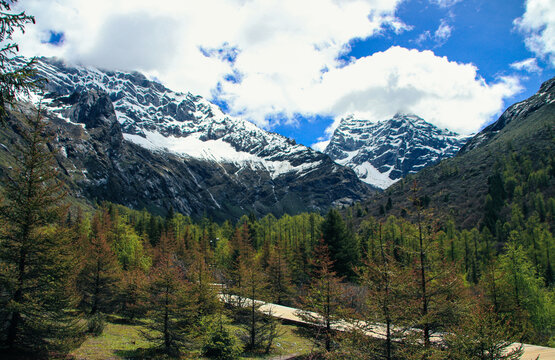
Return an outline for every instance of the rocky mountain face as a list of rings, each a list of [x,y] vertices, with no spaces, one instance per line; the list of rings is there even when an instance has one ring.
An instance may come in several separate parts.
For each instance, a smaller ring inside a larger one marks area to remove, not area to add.
[[[486,143],[513,121],[518,121],[525,118],[532,113],[544,106],[555,102],[555,78],[543,83],[537,93],[531,97],[515,104],[511,106],[501,115],[499,119],[485,128],[468,141],[459,153],[463,154]]]
[[[54,146],[60,149],[58,161],[75,195],[98,201],[107,200],[135,208],[147,208],[163,214],[171,205],[179,212],[198,217],[205,215],[218,219],[236,218],[251,211],[258,215],[273,213],[277,215],[311,210],[322,211],[331,206],[347,204],[367,198],[375,190],[359,181],[354,172],[335,163],[328,156],[308,148],[280,135],[267,132],[246,121],[225,115],[218,107],[199,96],[174,92],[138,73],[117,72],[67,65],[57,60],[40,58],[37,65],[38,74],[48,80],[43,93],[36,96],[35,103],[39,100],[57,134]]]
[[[470,137],[437,128],[415,115],[397,114],[391,119],[375,123],[350,117],[343,119],[333,135],[324,152],[339,164],[352,168],[362,181],[377,187],[385,189],[406,175],[416,172],[445,158],[454,156]]]

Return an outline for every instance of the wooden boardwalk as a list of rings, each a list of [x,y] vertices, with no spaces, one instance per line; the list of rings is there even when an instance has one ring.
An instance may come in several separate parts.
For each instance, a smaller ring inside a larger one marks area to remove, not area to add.
[[[309,324],[298,315],[302,310],[295,308],[255,300],[256,304],[260,305],[259,310],[276,318],[289,322],[306,325]],[[555,348],[545,347],[527,344],[523,344],[524,353],[521,359],[524,360],[534,360],[539,356],[539,360],[555,360]],[[380,325],[375,325],[372,330],[367,332],[369,336],[380,338],[384,338],[384,335],[379,335],[385,333],[385,329],[380,329]],[[345,331],[352,327],[353,325],[346,323],[336,324],[333,326],[334,330]],[[225,299],[225,295],[219,295],[225,302],[233,302],[239,298],[232,294],[230,299]],[[520,343],[516,343],[512,345],[515,347],[520,346]],[[249,302],[250,298],[244,301]],[[315,313],[311,313],[312,315],[316,315]]]

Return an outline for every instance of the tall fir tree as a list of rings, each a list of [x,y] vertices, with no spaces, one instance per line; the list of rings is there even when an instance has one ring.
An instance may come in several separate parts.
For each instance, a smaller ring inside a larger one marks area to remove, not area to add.
[[[39,109],[34,117],[19,121],[11,118],[11,126],[16,127],[24,140],[17,150],[20,155],[16,157],[16,166],[8,174],[4,180],[4,197],[0,206],[0,264],[0,340],[1,346],[11,352],[28,351],[35,353],[66,350],[79,331],[76,323],[75,312],[70,311],[76,306],[73,269],[76,265],[73,247],[73,234],[61,224],[61,220],[66,218],[66,207],[61,204],[65,194],[54,170],[54,157],[46,145],[46,124],[43,120]]]
[[[391,360],[397,358],[396,347],[403,337],[405,332],[405,327],[411,311],[410,292],[410,272],[400,263],[395,258],[393,254],[397,253],[394,242],[384,243],[382,235],[382,226],[380,223],[378,231],[378,253],[376,257],[368,256],[368,260],[362,269],[361,280],[367,291],[365,298],[365,307],[363,313],[364,321],[359,324],[361,331],[366,335],[384,338],[384,341],[374,345],[371,350],[375,356],[381,359]]]
[[[291,280],[284,251],[279,243],[270,248],[267,271],[270,287],[269,289],[271,300],[279,305],[284,305],[288,300],[292,292]]]
[[[464,303],[460,301],[463,289],[461,280],[455,272],[456,268],[453,264],[446,261],[436,240],[437,232],[429,221],[430,215],[425,212],[422,198],[417,196],[419,190],[415,182],[412,189],[412,201],[415,208],[416,225],[415,244],[416,260],[411,264],[412,279],[408,286],[414,289],[412,297],[414,308],[419,310],[412,313],[412,327],[421,329],[421,332],[411,332],[405,341],[412,345],[407,347],[404,355],[407,359],[412,358],[432,359],[438,357],[438,349],[433,343],[433,339],[447,328],[457,323],[461,316],[464,308]]]
[[[335,209],[330,209],[326,216],[324,221],[321,226],[323,238],[330,252],[330,260],[332,260],[334,269],[340,276],[354,277],[354,267],[359,265],[360,257],[360,249],[356,238],[349,230],[346,226],[340,213]]]
[[[523,353],[523,346],[513,343],[519,339],[516,334],[506,327],[504,320],[500,318],[493,309],[482,303],[476,305],[473,309],[463,320],[460,325],[450,328],[448,332],[443,336],[444,348],[443,357],[449,359],[503,360],[513,360],[520,359]]]
[[[237,296],[235,311],[236,320],[240,323],[246,335],[243,339],[247,349],[251,350],[262,349],[269,351],[276,336],[276,322],[269,316],[259,311],[262,304],[259,300],[266,298],[268,290],[268,280],[256,255],[252,248],[246,254],[239,257],[237,272],[239,279],[238,283],[241,287],[235,287],[234,292]]]

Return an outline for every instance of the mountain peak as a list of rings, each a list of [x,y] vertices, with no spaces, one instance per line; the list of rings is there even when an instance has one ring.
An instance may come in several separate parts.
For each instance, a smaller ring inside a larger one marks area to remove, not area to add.
[[[435,163],[444,158],[454,156],[464,144],[468,138],[447,130],[440,129],[414,114],[397,113],[391,119],[375,122],[349,117],[342,120],[332,137],[324,152],[329,155],[339,164],[352,168],[362,181],[380,188],[386,188],[407,174],[416,172],[425,167]]]

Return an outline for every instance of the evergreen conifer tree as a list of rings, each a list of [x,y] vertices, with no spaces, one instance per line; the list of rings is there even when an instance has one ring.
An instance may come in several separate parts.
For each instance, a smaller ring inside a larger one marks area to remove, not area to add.
[[[328,248],[333,266],[338,275],[350,277],[354,276],[354,267],[357,266],[360,260],[360,252],[357,240],[354,236],[347,228],[340,213],[335,209],[331,209],[327,214],[322,225],[322,234],[324,241]]]
[[[67,350],[75,337],[79,335],[79,329],[76,324],[75,312],[70,311],[76,306],[73,269],[76,265],[73,244],[73,234],[60,223],[66,218],[66,207],[61,205],[64,195],[53,164],[53,155],[46,146],[46,125],[41,116],[39,108],[36,116],[22,121],[13,120],[11,126],[17,127],[24,141],[18,148],[20,155],[16,159],[16,166],[8,174],[4,180],[4,196],[0,208],[0,342],[5,350],[12,352],[29,351],[33,353]]]
[[[24,32],[25,25],[29,23],[35,23],[35,18],[24,13],[11,13],[11,7],[17,0],[6,1],[2,0],[0,2],[0,97],[0,119],[3,123],[7,115],[6,105],[12,103],[20,93],[27,93],[41,84],[43,80],[35,77],[35,71],[34,69],[35,59],[23,60],[15,55],[19,50],[18,44],[12,42],[13,35],[17,30]]]

